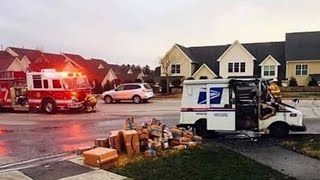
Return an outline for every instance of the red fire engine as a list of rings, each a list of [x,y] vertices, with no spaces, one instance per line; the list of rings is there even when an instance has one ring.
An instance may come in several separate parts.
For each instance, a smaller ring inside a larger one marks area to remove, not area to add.
[[[26,74],[22,72],[0,72],[0,109],[11,108],[16,111],[21,111],[40,110],[47,113],[54,113],[58,110],[73,109],[82,109],[85,105],[85,98],[88,93],[91,94],[91,89],[86,76],[85,76],[80,73],[58,72],[53,69],[44,69],[39,72],[27,72]]]

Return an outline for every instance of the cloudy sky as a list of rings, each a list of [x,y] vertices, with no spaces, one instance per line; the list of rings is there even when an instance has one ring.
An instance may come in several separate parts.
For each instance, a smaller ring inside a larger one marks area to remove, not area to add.
[[[93,57],[106,59],[108,63],[151,65],[151,67],[157,66],[157,58],[164,55],[175,42],[187,46],[219,45],[232,43],[235,39],[241,42],[283,41],[286,32],[309,31],[320,31],[320,1],[314,0],[181,0],[26,0],[0,0],[0,42],[4,47],[11,46],[30,48],[39,48],[49,52],[67,52],[78,53],[87,58]]]

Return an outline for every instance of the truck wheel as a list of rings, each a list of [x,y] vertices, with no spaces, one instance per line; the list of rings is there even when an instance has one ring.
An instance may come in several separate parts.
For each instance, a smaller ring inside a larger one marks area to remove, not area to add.
[[[208,137],[208,133],[207,128],[206,120],[200,120],[202,121],[198,121],[193,128],[193,131],[197,134],[195,135],[201,136],[205,138]]]
[[[112,103],[113,100],[111,96],[107,95],[104,97],[104,100],[107,105],[108,104]]]
[[[289,134],[289,130],[290,130],[288,125],[285,123],[276,123],[272,124],[269,128],[270,134],[272,137],[284,137],[288,135]]]
[[[133,95],[132,101],[133,99],[133,103],[138,104],[141,102],[141,97],[137,95],[135,95],[134,97]]]
[[[42,104],[42,111],[48,114],[52,114],[55,113],[57,109],[56,106],[55,102],[51,99],[46,99],[48,100],[44,100],[44,102]]]

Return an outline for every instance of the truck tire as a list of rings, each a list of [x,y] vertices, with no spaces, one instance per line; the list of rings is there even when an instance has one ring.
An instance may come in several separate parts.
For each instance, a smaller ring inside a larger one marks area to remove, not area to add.
[[[288,135],[289,133],[290,128],[289,125],[283,122],[275,122],[277,123],[273,123],[269,128],[270,134],[272,137],[284,137]]]
[[[57,109],[55,101],[51,99],[47,99],[43,101],[42,106],[42,111],[48,114],[52,114],[56,113]]]
[[[113,100],[111,96],[107,95],[104,97],[104,102],[107,104],[109,104],[113,102]]]
[[[200,120],[196,122],[193,128],[193,132],[194,131],[196,135],[201,136],[204,138],[208,137],[208,133],[206,120]]]

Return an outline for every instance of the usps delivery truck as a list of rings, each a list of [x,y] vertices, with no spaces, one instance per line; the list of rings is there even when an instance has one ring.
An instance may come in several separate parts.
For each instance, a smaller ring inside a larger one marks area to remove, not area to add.
[[[183,89],[179,127],[184,127],[188,129],[192,128],[197,135],[207,136],[208,132],[217,131],[232,131],[249,130],[264,133],[269,133],[273,136],[278,137],[282,137],[288,135],[289,131],[307,131],[303,123],[303,117],[302,112],[291,106],[280,102],[276,104],[273,97],[268,91],[268,81],[261,79],[207,79],[205,80],[184,80]]]

